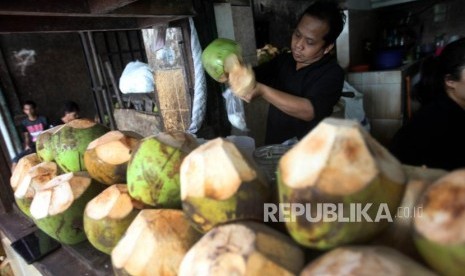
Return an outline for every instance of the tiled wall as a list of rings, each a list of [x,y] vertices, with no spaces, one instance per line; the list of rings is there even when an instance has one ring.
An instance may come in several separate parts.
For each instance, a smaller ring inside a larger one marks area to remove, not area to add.
[[[397,70],[395,71],[363,72],[364,73],[349,73],[346,80],[360,92],[363,93],[364,107],[366,115],[370,123],[372,136],[386,146],[392,137],[402,124],[402,71]]]

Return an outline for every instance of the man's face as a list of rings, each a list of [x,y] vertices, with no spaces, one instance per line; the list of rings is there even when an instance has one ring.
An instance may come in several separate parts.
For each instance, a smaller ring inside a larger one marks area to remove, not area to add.
[[[333,48],[334,44],[326,45],[325,44],[324,36],[328,33],[329,29],[328,23],[312,16],[304,15],[300,21],[292,36],[291,48],[293,57],[297,63],[297,69],[298,69],[311,64],[319,60]]]
[[[32,106],[27,104],[23,106],[23,112],[28,116],[34,116],[35,114],[35,108]]]

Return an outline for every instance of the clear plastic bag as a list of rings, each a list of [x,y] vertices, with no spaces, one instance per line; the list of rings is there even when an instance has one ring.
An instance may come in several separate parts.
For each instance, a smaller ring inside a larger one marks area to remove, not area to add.
[[[228,116],[228,119],[231,124],[238,129],[242,131],[248,131],[245,118],[245,115],[243,103],[241,99],[234,95],[232,91],[228,88],[222,94],[225,99],[226,103],[226,108]]]

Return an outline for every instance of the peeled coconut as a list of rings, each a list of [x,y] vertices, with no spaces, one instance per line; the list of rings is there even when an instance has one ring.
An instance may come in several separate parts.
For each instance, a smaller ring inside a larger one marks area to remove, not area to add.
[[[312,262],[304,268],[300,275],[303,276],[326,275],[333,275],[356,276],[366,275],[389,276],[419,275],[428,276],[438,275],[412,260],[406,256],[391,248],[380,246],[345,246],[333,250],[325,254]]]
[[[136,217],[130,225],[122,239],[118,243],[111,253],[111,257],[113,266],[117,275],[167,275],[178,275],[179,266],[186,253],[201,236],[190,226],[182,211],[169,209],[143,209]]]
[[[55,161],[64,172],[72,172],[85,171],[86,169],[84,161],[84,154],[90,142],[101,136],[110,130],[106,127],[87,119],[76,119],[60,127],[52,136],[51,141],[55,155]]]
[[[203,52],[201,57],[203,66],[208,74],[214,79],[219,82],[223,83],[227,81],[228,77],[224,67],[225,59],[232,54],[236,55],[238,57],[242,57],[242,50],[239,44],[232,40],[224,38],[217,38],[208,45]]]
[[[94,182],[86,172],[75,172],[60,175],[54,178],[38,189],[31,204],[30,209],[31,215],[34,221],[39,228],[53,238],[65,244],[75,244],[87,239],[83,227],[83,215],[86,204],[89,201],[102,191],[102,185]]]
[[[417,248],[422,256],[430,266],[442,275],[465,275],[465,199],[465,168],[451,172],[439,179],[425,191],[419,201],[418,205],[423,207],[423,211],[421,215],[414,218],[414,224],[416,233],[414,238]]]
[[[42,162],[30,168],[22,179],[14,193],[15,200],[20,210],[29,217],[31,217],[30,206],[35,195],[37,189],[39,189],[43,186],[49,181],[53,178],[57,176],[58,170],[56,163],[52,162]]]
[[[406,189],[401,203],[398,208],[394,217],[394,221],[387,227],[385,231],[381,232],[373,242],[373,244],[385,245],[394,248],[416,260],[422,260],[416,249],[413,239],[414,226],[413,225],[414,218],[422,214],[422,207],[417,204],[420,197],[427,188],[438,179],[448,173],[447,171],[440,169],[435,169],[405,165],[403,165],[404,172],[406,173],[407,179]]]
[[[221,138],[216,138],[200,146],[185,158],[181,166],[181,196],[183,204],[183,209],[196,228],[202,232],[206,232],[218,224],[241,219],[255,219],[263,221],[264,204],[269,198],[269,188],[263,176],[259,174],[254,164],[249,161],[237,148],[233,143]]]
[[[41,162],[39,158],[36,153],[32,153],[23,157],[19,160],[12,173],[12,175],[10,179],[10,184],[12,188],[13,191],[15,192],[18,186],[31,168]]]
[[[303,267],[305,259],[303,251],[287,236],[259,223],[247,221],[247,222],[234,223],[218,226],[214,228],[206,234],[191,248],[184,258],[180,266],[179,276],[230,275],[247,275],[251,276],[256,275],[297,275]]]
[[[368,240],[383,230],[391,222],[404,193],[406,178],[400,163],[382,146],[369,135],[357,122],[348,120],[329,118],[324,120],[281,158],[278,165],[278,186],[280,197],[280,202],[289,206],[288,210],[281,210],[285,223],[290,234],[299,243],[308,247],[323,249],[327,249],[344,244]],[[324,211],[336,207],[332,214]],[[289,210],[296,210],[289,215]]]
[[[64,125],[59,125],[41,132],[37,138],[36,145],[36,151],[38,156],[41,161],[49,161],[47,162],[53,161],[55,157],[54,148],[52,144],[52,138],[53,134],[57,132]]]
[[[104,184],[110,185],[118,183],[126,183],[126,179],[127,165],[131,157],[132,152],[141,138],[143,137],[134,132],[124,131],[111,131],[91,142],[88,146],[84,154],[84,161],[86,169],[91,177]]]
[[[160,133],[155,136],[148,137],[140,141],[131,157],[127,170],[127,183],[130,195],[137,200],[149,205],[157,207],[172,208],[181,208],[179,170],[182,160],[198,145],[194,137],[190,134],[178,131]]]
[[[143,206],[141,203],[135,201],[129,196],[126,185],[120,184],[115,184],[106,189],[92,200],[88,202],[84,214],[84,229],[89,242],[97,249],[107,254],[111,254],[111,252],[123,235],[130,224]]]
[[[228,81],[232,91],[239,97],[244,97],[253,90],[256,84],[255,80],[255,76],[251,66],[242,64],[239,59],[235,54],[230,54],[225,60],[224,68],[228,75]]]

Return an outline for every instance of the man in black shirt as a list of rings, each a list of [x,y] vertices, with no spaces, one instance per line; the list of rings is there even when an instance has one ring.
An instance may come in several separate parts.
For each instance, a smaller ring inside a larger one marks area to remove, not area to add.
[[[281,143],[296,136],[299,140],[304,136],[324,118],[330,116],[333,108],[341,96],[344,79],[344,72],[335,59],[330,53],[333,48],[336,39],[342,31],[345,21],[345,15],[336,2],[328,1],[316,1],[304,11],[292,35],[291,48],[291,53],[281,55],[271,61],[255,69],[257,83],[254,89],[242,97],[245,101],[249,101],[256,97],[261,97],[270,103],[267,124],[267,130],[265,144],[272,144]],[[234,92],[236,84],[230,81],[230,86]]]

